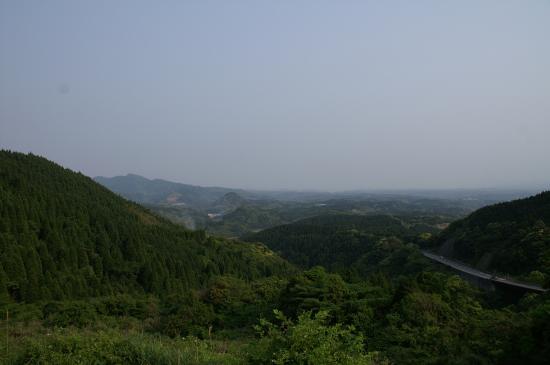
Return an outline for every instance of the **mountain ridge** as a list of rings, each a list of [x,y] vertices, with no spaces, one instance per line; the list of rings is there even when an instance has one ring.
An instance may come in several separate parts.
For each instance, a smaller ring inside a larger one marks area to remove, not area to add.
[[[144,207],[120,197],[81,173],[77,173],[39,156],[6,151],[0,151],[0,256],[0,300],[32,302],[44,299],[75,299],[123,292],[150,293],[161,296],[200,287],[215,275],[228,275],[248,279],[290,271],[291,266],[263,246],[208,236],[204,231],[190,231],[152,213]]]

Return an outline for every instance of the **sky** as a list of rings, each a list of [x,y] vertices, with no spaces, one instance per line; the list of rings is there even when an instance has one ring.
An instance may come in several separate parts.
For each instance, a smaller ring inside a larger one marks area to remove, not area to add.
[[[192,184],[267,189],[325,190],[466,188],[550,186],[550,0],[362,1],[285,0],[275,1],[206,0],[188,1],[54,1],[0,0],[0,148],[38,154],[90,176],[111,176],[132,173]]]

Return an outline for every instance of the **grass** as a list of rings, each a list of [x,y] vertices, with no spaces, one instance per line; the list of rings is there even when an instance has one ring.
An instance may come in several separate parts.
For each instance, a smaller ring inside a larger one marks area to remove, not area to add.
[[[90,327],[81,329],[75,328],[46,328],[38,321],[20,322],[10,323],[7,332],[4,320],[0,337],[0,363],[17,365],[30,364],[54,364],[58,365],[103,364],[107,365],[124,364],[157,364],[161,365],[176,364],[204,365],[209,364],[226,364],[230,365],[243,364],[242,350],[245,344],[239,341],[221,340],[201,340],[195,337],[177,338],[170,338],[162,335],[145,333],[136,329],[106,328]]]

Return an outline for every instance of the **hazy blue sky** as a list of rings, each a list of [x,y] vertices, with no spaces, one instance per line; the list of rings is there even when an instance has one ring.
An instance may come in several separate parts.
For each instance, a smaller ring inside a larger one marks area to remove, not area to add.
[[[440,1],[302,1],[298,0],[278,1],[49,1],[0,0],[0,147],[42,155],[91,176],[133,173],[196,184],[264,188],[327,189],[493,187],[550,184],[550,1]]]

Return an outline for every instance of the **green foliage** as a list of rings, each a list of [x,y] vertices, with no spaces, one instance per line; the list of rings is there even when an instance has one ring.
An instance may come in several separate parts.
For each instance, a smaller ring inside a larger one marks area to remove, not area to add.
[[[291,278],[281,295],[281,304],[285,312],[295,316],[300,312],[325,310],[324,311],[336,310],[337,306],[341,304],[348,293],[348,289],[347,285],[339,275],[327,273],[322,267],[315,267]]]
[[[398,363],[409,364],[417,363],[436,364],[448,359],[459,362],[468,362],[471,349],[468,345],[466,335],[471,339],[474,334],[471,326],[475,325],[476,319],[481,312],[481,305],[475,299],[471,288],[456,276],[449,277],[443,274],[423,273],[414,278],[402,280],[396,288],[393,294],[392,305],[383,309],[383,319],[377,323],[371,334],[374,347],[383,347],[391,359]]]
[[[0,322],[0,362],[19,364],[269,364],[373,364],[390,362],[398,364],[545,364],[550,356],[550,310],[548,294],[526,296],[514,307],[490,307],[484,296],[458,277],[436,272],[422,256],[417,246],[440,241],[430,236],[442,218],[422,215],[392,216],[323,215],[264,231],[248,238],[265,243],[305,269],[300,273],[264,245],[210,237],[205,231],[187,231],[113,194],[91,180],[38,157],[2,151],[0,155],[0,311],[11,319]],[[450,227],[439,240],[455,242],[455,252],[474,261],[482,259],[495,269],[505,268],[540,282],[549,282],[549,192],[530,199],[485,209]],[[233,209],[235,221],[250,219],[249,225],[276,224],[271,213],[260,212],[232,194],[218,202]],[[325,207],[298,205],[278,210],[279,218],[287,222]],[[365,207],[349,201],[331,201],[331,211]],[[261,317],[257,339],[248,337]],[[401,209],[399,203],[390,208],[384,202],[373,209]],[[246,341],[246,351],[234,350]],[[226,229],[230,219],[218,227]],[[242,228],[236,224],[228,232]]]
[[[138,297],[126,295],[115,295],[117,296],[102,297],[85,300],[61,301],[45,302],[41,307],[40,317],[46,327],[75,327],[82,328],[90,326],[100,319],[107,317],[131,317],[149,324],[157,320],[160,315],[158,299],[151,297]]]
[[[345,327],[340,324],[328,325],[328,313],[323,311],[318,312],[314,315],[310,312],[306,312],[300,315],[296,323],[287,318],[279,311],[274,311],[277,322],[277,325],[263,319],[256,328],[260,335],[260,340],[252,345],[248,354],[250,362],[256,364],[313,364],[317,365],[342,364],[373,364],[375,355],[369,355],[365,353],[362,335],[354,333],[353,327]]]
[[[387,216],[332,215],[305,219],[291,224],[272,228],[244,238],[252,242],[262,242],[288,260],[302,267],[307,268],[320,265],[332,270],[342,269],[348,267],[359,257],[368,251],[377,240],[383,237],[394,235],[405,236],[409,231],[400,220]]]
[[[121,332],[111,331],[93,333],[69,331],[57,331],[49,336],[31,339],[20,353],[16,354],[9,363],[14,365],[31,364],[57,365],[94,364],[119,365],[142,364],[174,365],[179,364],[201,365],[212,364],[242,364],[236,355],[216,352],[209,344],[194,337],[173,340],[145,335],[133,334],[125,337]]]
[[[276,227],[246,237],[245,240],[262,242],[288,260],[304,268],[308,268],[318,265],[339,273],[349,280],[361,280],[376,272],[392,273],[392,275],[413,274],[430,266],[414,244],[407,244],[403,242],[421,240],[416,229],[399,219],[389,216],[330,215],[311,218],[299,221],[292,224]]]
[[[515,314],[512,316],[513,320],[508,319],[506,325],[510,328],[510,322],[514,324],[513,331],[508,330],[508,334],[509,340],[502,352],[502,363],[507,364],[516,364],[520,363],[529,364],[547,364],[550,357],[550,302],[547,297],[545,301],[538,298],[521,315]]]
[[[538,275],[538,282],[544,282],[550,275],[550,192],[544,192],[535,196],[506,203],[502,203],[480,209],[464,219],[455,222],[435,240],[435,245],[443,245],[448,253],[462,260],[481,267],[487,270],[515,275],[527,279],[531,272],[536,271],[544,275]]]
[[[200,300],[195,293],[189,293],[188,295],[176,296],[171,297],[163,304],[161,321],[159,330],[163,333],[172,337],[177,337],[193,335],[203,338],[207,338],[208,333],[208,329],[213,323],[215,319],[215,314],[212,306]]]
[[[36,156],[0,151],[0,266],[0,301],[33,302],[40,300],[65,300],[125,293],[136,295],[151,293],[161,297],[170,294],[185,293],[190,289],[204,286],[214,275],[232,275],[247,280],[290,271],[290,266],[263,246],[207,237],[204,231],[188,231],[152,214],[144,208],[122,199],[88,178]]]
[[[240,237],[252,231],[257,231],[282,224],[289,223],[281,216],[281,212],[278,207],[274,208],[269,206],[262,206],[258,204],[246,204],[235,209],[217,220],[205,222],[205,229],[218,235],[233,237]]]
[[[73,326],[81,328],[93,324],[97,318],[97,313],[92,305],[82,302],[63,302],[61,303],[50,303],[44,306],[43,310],[44,322],[45,326],[58,327],[66,327]]]

